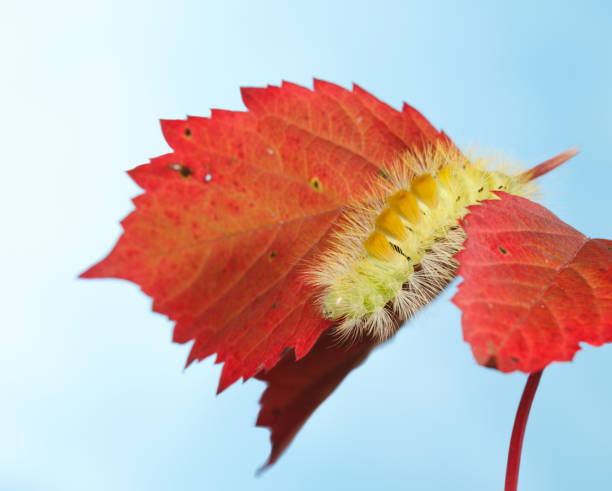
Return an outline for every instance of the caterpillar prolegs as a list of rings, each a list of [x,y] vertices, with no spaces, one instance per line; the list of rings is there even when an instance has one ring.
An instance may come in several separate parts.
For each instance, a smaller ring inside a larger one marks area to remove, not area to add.
[[[526,175],[492,169],[492,162],[486,159],[474,159],[446,146],[438,145],[419,152],[407,152],[374,182],[369,198],[354,206],[344,214],[333,238],[333,246],[310,267],[309,278],[321,290],[320,303],[323,315],[336,323],[336,332],[340,338],[349,339],[366,334],[382,341],[392,335],[402,323],[430,301],[453,279],[457,265],[453,257],[461,248],[465,237],[458,221],[468,213],[467,207],[488,199],[498,199],[494,192],[501,191],[517,195],[530,194],[535,189]]]

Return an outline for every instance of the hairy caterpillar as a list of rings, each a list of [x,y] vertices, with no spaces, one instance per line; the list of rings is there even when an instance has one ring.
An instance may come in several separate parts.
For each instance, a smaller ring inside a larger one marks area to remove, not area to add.
[[[370,197],[363,203],[355,205],[347,212],[334,236],[333,245],[309,271],[310,281],[321,289],[320,304],[324,317],[335,322],[337,335],[344,340],[367,334],[381,341],[391,336],[402,323],[435,297],[453,279],[457,264],[453,257],[461,248],[465,235],[458,222],[468,212],[467,207],[488,199],[498,199],[492,192],[501,191],[517,195],[529,195],[535,187],[528,182],[532,176],[491,169],[491,162],[484,159],[471,159],[454,148],[442,144],[419,151],[406,153],[373,185]]]

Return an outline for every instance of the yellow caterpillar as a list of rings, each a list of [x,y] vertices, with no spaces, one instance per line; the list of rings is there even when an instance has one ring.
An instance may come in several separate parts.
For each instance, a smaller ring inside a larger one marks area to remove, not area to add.
[[[402,323],[435,297],[453,279],[457,264],[453,257],[461,248],[465,236],[457,221],[467,214],[467,207],[488,199],[499,199],[491,192],[499,190],[518,195],[530,194],[534,188],[525,174],[506,173],[490,169],[491,163],[482,159],[470,159],[455,149],[440,145],[419,152],[406,153],[374,184],[369,198],[346,213],[334,236],[332,248],[322,255],[309,271],[309,280],[321,289],[320,302],[323,316],[336,322],[336,331],[340,338],[349,339],[367,334],[381,341],[392,335]]]

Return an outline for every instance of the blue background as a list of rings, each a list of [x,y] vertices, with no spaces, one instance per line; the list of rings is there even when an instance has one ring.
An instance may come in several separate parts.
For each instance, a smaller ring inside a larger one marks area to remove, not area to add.
[[[453,287],[352,374],[310,420],[278,464],[258,479],[253,472],[269,453],[268,430],[253,428],[263,384],[257,381],[234,385],[219,397],[214,396],[220,369],[209,360],[182,371],[189,347],[171,344],[171,323],[150,311],[151,303],[135,286],[121,281],[80,281],[76,275],[108,252],[120,233],[119,220],[132,209],[129,199],[140,192],[123,171],[167,151],[157,119],[209,114],[209,108],[242,109],[239,86],[277,84],[283,79],[310,86],[313,75],[348,87],[354,81],[396,108],[406,99],[463,147],[474,144],[485,150],[500,150],[530,166],[576,144],[583,153],[541,181],[544,205],[589,236],[612,238],[610,145],[612,129],[612,12],[609,2],[365,2],[109,2],[56,1],[4,2],[0,8],[0,133],[3,173],[0,196],[2,219],[0,365],[0,490],[335,490],[339,489],[502,490],[511,424],[525,378],[522,374],[505,375],[477,366],[461,336],[459,311],[449,302]],[[555,364],[545,371],[526,432],[520,490],[606,490],[612,481],[612,346],[581,350],[573,363]]]

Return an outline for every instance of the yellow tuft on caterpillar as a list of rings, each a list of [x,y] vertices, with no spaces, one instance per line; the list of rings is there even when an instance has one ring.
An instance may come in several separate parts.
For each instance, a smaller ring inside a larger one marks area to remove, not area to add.
[[[387,178],[373,181],[369,198],[348,210],[333,238],[333,246],[312,263],[308,272],[309,281],[319,287],[321,308],[325,317],[336,322],[336,331],[339,337],[348,340],[367,334],[381,341],[392,335],[398,329],[398,320],[403,322],[435,297],[453,278],[457,265],[453,257],[461,248],[465,235],[457,222],[467,214],[467,207],[488,199],[497,199],[493,192],[499,190],[522,196],[531,194],[535,187],[519,172],[507,172],[492,169],[492,162],[467,156],[452,148],[440,145],[419,152],[406,153],[386,171]]]

